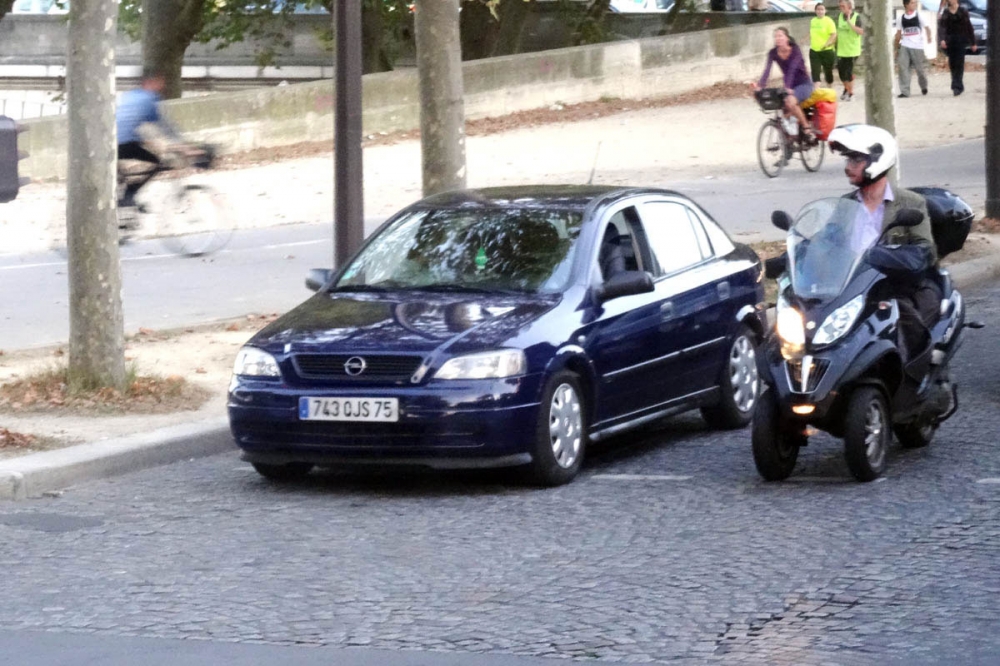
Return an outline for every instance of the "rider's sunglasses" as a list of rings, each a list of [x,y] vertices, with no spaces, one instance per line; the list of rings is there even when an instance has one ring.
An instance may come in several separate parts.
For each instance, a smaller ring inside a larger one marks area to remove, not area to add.
[[[846,157],[849,164],[856,165],[866,164],[868,160],[867,156],[857,155],[850,155]]]

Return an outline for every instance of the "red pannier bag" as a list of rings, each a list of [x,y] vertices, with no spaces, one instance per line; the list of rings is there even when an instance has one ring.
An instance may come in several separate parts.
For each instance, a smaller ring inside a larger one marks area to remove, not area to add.
[[[834,128],[836,124],[836,101],[832,102],[820,101],[815,106],[815,114],[813,121],[818,140],[826,140],[830,133]]]

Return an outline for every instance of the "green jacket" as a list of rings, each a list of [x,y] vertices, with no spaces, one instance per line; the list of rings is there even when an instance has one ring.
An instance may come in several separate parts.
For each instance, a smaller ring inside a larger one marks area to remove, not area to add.
[[[933,238],[929,214],[925,199],[922,195],[907,189],[901,188],[893,191],[894,197],[893,201],[886,202],[882,225],[883,232],[894,220],[899,211],[905,208],[911,208],[916,209],[923,213],[923,221],[915,227],[897,227],[890,231],[885,240],[885,244],[892,244],[905,245],[910,244],[925,245],[929,247],[933,262],[936,266],[937,260],[936,247]],[[847,196],[857,199],[859,190],[856,190]]]

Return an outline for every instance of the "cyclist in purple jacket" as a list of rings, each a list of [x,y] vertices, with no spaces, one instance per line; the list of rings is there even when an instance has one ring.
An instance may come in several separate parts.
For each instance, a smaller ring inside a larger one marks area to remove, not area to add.
[[[786,115],[791,114],[796,118],[805,136],[813,143],[816,139],[815,134],[806,119],[800,104],[811,96],[813,89],[813,83],[806,69],[801,51],[786,28],[778,26],[773,33],[775,46],[769,52],[763,73],[759,80],[751,84],[752,89],[757,90],[765,86],[770,75],[772,64],[776,62],[782,73],[785,90],[787,94],[784,101]]]

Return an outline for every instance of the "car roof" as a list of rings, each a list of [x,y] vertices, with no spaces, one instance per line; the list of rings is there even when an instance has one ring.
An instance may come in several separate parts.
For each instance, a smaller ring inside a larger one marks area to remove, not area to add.
[[[678,193],[663,189],[601,185],[524,185],[518,186],[472,189],[452,191],[430,196],[413,205],[420,208],[455,208],[478,207],[488,208],[505,207],[528,208],[558,208],[582,211],[589,206],[603,201],[607,203],[624,197],[646,194],[654,194],[684,197]]]

